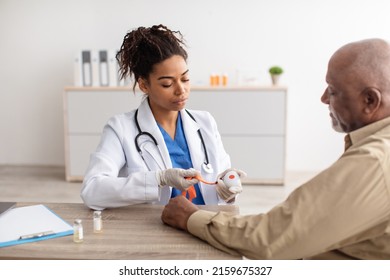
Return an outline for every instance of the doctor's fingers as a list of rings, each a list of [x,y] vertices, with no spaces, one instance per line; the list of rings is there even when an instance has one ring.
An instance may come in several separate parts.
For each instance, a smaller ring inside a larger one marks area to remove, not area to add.
[[[188,169],[181,169],[180,172],[183,177],[190,177],[188,178],[196,177],[200,175],[200,172],[192,168]]]
[[[230,193],[230,192],[225,190],[221,188],[218,188],[217,186],[217,193],[220,198],[224,201],[227,202],[233,197],[235,197],[236,194]]]
[[[218,180],[218,183],[216,187],[217,194],[218,194],[220,198],[221,198],[226,202],[228,202],[236,196],[241,191],[237,192],[236,191],[238,190],[234,190],[233,192],[227,187],[222,180]]]
[[[188,179],[180,180],[181,185],[180,187],[184,189],[185,190],[186,190],[192,186],[198,183],[199,181],[199,180],[195,178],[190,178],[192,179],[186,178]]]
[[[245,171],[238,169],[234,169],[234,172],[235,170],[240,177],[241,178],[243,178],[247,176],[247,173]]]
[[[243,178],[247,176],[247,173],[242,170],[234,168],[229,168],[227,169],[218,175],[218,178],[223,178],[227,173],[231,171],[235,171],[240,177],[241,178]]]
[[[231,187],[226,186],[226,185],[222,179],[218,179],[217,184],[217,189],[219,188],[221,192],[225,193],[227,195],[237,194],[242,192],[243,190],[243,188],[241,184],[239,185],[229,186]]]

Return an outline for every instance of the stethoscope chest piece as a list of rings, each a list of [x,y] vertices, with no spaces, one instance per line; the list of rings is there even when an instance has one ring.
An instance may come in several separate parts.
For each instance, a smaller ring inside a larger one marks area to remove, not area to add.
[[[214,172],[212,165],[209,163],[203,163],[202,166],[202,168],[206,173],[211,174]]]

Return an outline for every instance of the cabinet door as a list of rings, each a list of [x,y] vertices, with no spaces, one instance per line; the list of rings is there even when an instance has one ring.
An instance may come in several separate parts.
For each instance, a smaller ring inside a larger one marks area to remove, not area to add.
[[[274,136],[222,136],[225,149],[230,156],[231,157],[232,167],[244,170],[247,174],[247,177],[243,181],[244,183],[253,184],[284,184],[285,168],[285,141],[284,137]]]
[[[227,90],[217,89],[214,91],[192,91],[189,100],[187,107],[191,109],[204,110],[210,112],[216,120],[226,151],[231,155],[232,167],[240,168],[247,172],[249,176],[244,180],[246,183],[263,184],[283,184],[285,172],[285,136],[286,104],[286,92],[283,90]]]
[[[203,110],[210,112],[216,120],[219,130],[221,134],[234,135],[240,134],[243,135],[285,135],[285,111],[286,103],[285,96],[285,91],[238,91],[228,90],[224,91],[220,90],[213,91],[196,91],[192,90],[190,95],[187,107],[188,109]]]
[[[69,135],[69,165],[67,168],[67,180],[71,181],[75,180],[80,181],[82,180],[88,166],[91,153],[94,152],[100,140],[100,135],[99,134],[95,135]]]
[[[98,91],[71,91],[67,92],[68,124],[68,133],[81,133],[85,134],[90,133],[101,133],[104,126],[107,122],[109,118],[117,114],[130,111],[138,107],[141,101],[141,94],[134,95],[134,93],[130,91]]]

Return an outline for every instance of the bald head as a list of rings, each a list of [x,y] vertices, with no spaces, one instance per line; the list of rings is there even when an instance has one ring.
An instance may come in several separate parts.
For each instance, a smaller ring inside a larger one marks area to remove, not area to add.
[[[347,44],[337,50],[331,58],[329,63],[336,67],[339,75],[343,75],[348,81],[353,80],[356,88],[362,90],[368,87],[374,87],[378,89],[383,93],[390,93],[390,47],[389,43],[381,39],[368,39]]]

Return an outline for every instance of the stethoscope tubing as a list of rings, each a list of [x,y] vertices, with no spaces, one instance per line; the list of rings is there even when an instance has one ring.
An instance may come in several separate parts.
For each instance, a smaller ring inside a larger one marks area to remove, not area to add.
[[[136,126],[138,131],[138,133],[135,137],[135,146],[137,150],[140,154],[143,160],[145,161],[145,159],[143,158],[141,149],[138,143],[138,139],[143,135],[144,135],[150,138],[159,150],[159,148],[158,143],[154,136],[151,133],[142,131],[139,124],[138,119],[138,108],[135,112],[135,118],[134,116]],[[197,132],[201,142],[204,152],[205,160],[202,166],[205,172],[209,173],[213,173],[213,169],[209,161],[209,159],[205,143],[201,132],[198,128]],[[190,117],[196,122],[195,118],[193,116],[188,110],[185,110]]]

